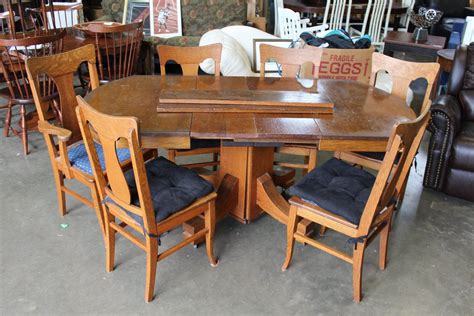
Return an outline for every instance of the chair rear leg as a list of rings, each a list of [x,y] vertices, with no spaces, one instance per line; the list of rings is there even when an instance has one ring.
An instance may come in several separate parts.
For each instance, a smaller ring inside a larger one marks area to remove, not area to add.
[[[391,227],[391,220],[389,220],[385,225],[385,227],[381,230],[380,234],[379,249],[379,266],[380,270],[384,271],[386,267],[386,263],[388,246],[389,235]]]
[[[22,131],[21,132],[23,148],[24,155],[28,155],[28,138],[26,120],[26,110],[25,105],[22,104],[20,109],[21,121],[21,127]]]
[[[158,245],[157,238],[146,237],[147,248],[146,252],[147,254],[146,275],[145,298],[145,302],[149,302],[153,300],[155,284],[156,276],[156,272],[158,252]]]
[[[294,247],[295,241],[294,235],[296,231],[297,227],[297,207],[292,205],[291,204],[289,215],[287,227],[287,243],[286,258],[282,267],[282,271],[286,271],[291,261],[293,254]]]
[[[64,187],[64,177],[62,173],[54,166],[53,167],[53,173],[56,187],[58,203],[58,208],[60,216],[62,217],[66,215],[66,202],[65,193],[62,188]]]
[[[105,224],[103,208],[102,207],[95,183],[94,181],[90,186],[92,201],[94,209],[95,212],[97,217],[100,228],[101,228],[102,236],[104,240],[104,244],[108,243],[107,242],[106,239]]]
[[[9,135],[10,128],[11,124],[12,112],[12,105],[11,101],[8,101],[7,110],[5,120],[4,131],[3,133],[5,137],[8,137]]]
[[[219,154],[215,153],[213,155],[213,162],[218,162],[219,160]],[[214,171],[217,171],[217,165],[216,165],[212,167],[213,172]]]
[[[206,238],[206,249],[209,262],[212,267],[216,267],[218,265],[218,261],[214,255],[213,252],[213,243],[215,224],[215,201],[213,200],[208,203],[208,208],[205,212],[205,228],[207,229]]]
[[[353,255],[353,293],[354,301],[358,304],[361,300],[361,282],[363,266],[364,253],[365,247],[365,243],[357,243],[354,250]]]
[[[173,161],[171,162],[176,162],[176,150],[172,149],[168,150],[168,160]]]

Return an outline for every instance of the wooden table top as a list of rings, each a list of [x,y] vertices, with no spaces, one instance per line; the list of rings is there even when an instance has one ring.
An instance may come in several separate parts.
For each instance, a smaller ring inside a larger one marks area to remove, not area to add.
[[[164,77],[156,76],[133,76],[106,84],[91,92],[86,98],[94,108],[111,115],[134,116],[140,120],[142,142],[151,143],[158,138],[172,139],[175,148],[186,148],[189,144],[189,138],[218,139],[238,141],[263,142],[307,143],[314,144],[323,139],[348,140],[361,140],[386,141],[395,123],[415,118],[415,114],[402,99],[366,85],[351,81],[327,80],[323,79],[315,81],[318,92],[329,97],[334,103],[334,114],[264,114],[242,113],[157,113],[161,89],[181,89],[185,90],[202,89],[233,89],[303,91],[314,91],[315,87],[308,89],[301,86],[295,79],[270,78],[266,79],[238,77],[223,77],[217,78],[209,76],[193,77],[171,76]]]
[[[438,51],[437,50],[437,55],[440,57],[445,59],[449,61],[453,61],[454,59],[455,54],[456,50],[454,49],[442,49]]]
[[[387,33],[387,35],[383,41],[387,43],[400,44],[428,49],[438,50],[443,49],[446,41],[445,37],[438,36],[428,35],[428,40],[425,42],[419,42],[415,41],[412,37],[413,33],[397,31],[392,31]]]

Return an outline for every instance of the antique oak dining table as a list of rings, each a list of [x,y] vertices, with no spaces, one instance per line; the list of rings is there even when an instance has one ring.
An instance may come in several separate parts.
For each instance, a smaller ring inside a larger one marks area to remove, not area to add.
[[[286,223],[289,206],[277,191],[272,182],[274,148],[286,144],[308,144],[327,151],[384,151],[393,126],[398,122],[414,119],[415,115],[403,100],[380,90],[358,82],[322,79],[311,81],[313,87],[305,88],[296,79],[288,78],[225,77],[200,76],[196,77],[173,76],[132,76],[103,85],[88,94],[85,99],[96,109],[106,114],[138,117],[140,124],[140,141],[143,148],[164,148],[185,149],[190,148],[191,139],[221,139],[220,165],[217,186],[227,174],[237,180],[232,188],[227,188],[226,198],[233,199],[235,203],[223,201],[220,207],[215,203],[219,218],[227,214],[244,223],[254,221],[265,211],[282,223]],[[243,90],[247,96],[252,91],[264,91],[313,92],[328,97],[334,104],[334,110],[332,114],[310,113],[297,114],[283,113],[223,113],[210,106],[208,111],[182,113],[178,107],[175,113],[159,113],[161,92],[169,89],[182,90],[184,94],[194,90],[221,91],[234,90],[232,96]]]

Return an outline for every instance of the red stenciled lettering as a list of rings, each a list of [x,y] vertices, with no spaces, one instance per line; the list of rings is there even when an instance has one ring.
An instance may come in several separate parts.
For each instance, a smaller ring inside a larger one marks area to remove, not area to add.
[[[329,72],[334,74],[338,74],[340,71],[340,64],[338,63],[333,63],[330,65],[330,69]]]
[[[319,69],[320,74],[321,73],[326,73],[328,72],[328,68],[327,67],[329,63],[330,62],[325,61],[321,61]]]
[[[343,63],[341,67],[341,74],[349,74],[351,73],[351,69],[352,65],[351,63]]]
[[[361,63],[354,63],[353,66],[352,74],[357,75],[361,73],[361,69],[362,65]]]

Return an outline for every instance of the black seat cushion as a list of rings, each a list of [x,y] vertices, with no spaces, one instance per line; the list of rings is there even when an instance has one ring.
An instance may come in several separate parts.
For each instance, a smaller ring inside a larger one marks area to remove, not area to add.
[[[332,158],[321,166],[314,169],[300,180],[296,185],[292,186],[289,190],[290,194],[297,196],[308,202],[342,217],[353,224],[358,225],[363,211],[375,181],[375,176],[368,172],[362,169],[354,167],[345,162],[334,158]]]
[[[190,205],[196,200],[214,191],[212,184],[202,178],[193,171],[184,167],[181,167],[162,157],[159,157],[150,161],[145,164],[146,172],[151,194],[152,201],[156,219],[156,222],[160,222],[175,213]],[[129,186],[131,195],[131,203],[136,206],[140,206],[133,170],[130,170],[125,173],[126,180]],[[139,223],[143,226],[143,221],[141,217],[130,212],[126,212]]]

